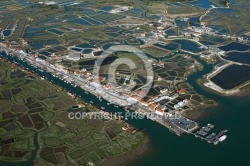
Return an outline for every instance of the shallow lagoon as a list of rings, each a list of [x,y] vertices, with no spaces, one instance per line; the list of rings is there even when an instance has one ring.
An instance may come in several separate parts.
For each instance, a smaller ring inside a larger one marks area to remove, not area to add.
[[[62,35],[63,33],[63,32],[56,29],[50,29],[47,31],[54,33],[58,35]]]
[[[50,56],[51,53],[44,51],[38,53],[44,55],[46,56]]]
[[[224,89],[231,89],[236,87],[244,83],[249,80],[250,80],[250,66],[242,65],[232,65],[224,69],[219,73],[213,77],[212,76],[211,81],[218,85],[219,86]]]
[[[11,36],[10,35],[12,31],[13,30],[4,30],[3,33],[3,35],[7,37],[7,36]]]
[[[226,51],[236,50],[237,51],[245,51],[249,49],[250,49],[250,46],[248,45],[243,44],[235,42],[232,42],[227,45],[219,47],[221,50]]]
[[[209,41],[203,40],[198,41],[203,44],[208,46],[209,45],[215,45],[215,43]]]
[[[154,44],[155,46],[166,49],[167,50],[174,50],[178,48],[178,44],[172,43],[166,45],[162,45],[157,43],[158,44]]]
[[[218,43],[222,43],[226,41],[225,39],[217,37],[218,38],[215,38],[212,40]]]
[[[176,32],[172,29],[168,29],[170,30],[166,30],[165,33],[170,36],[175,35],[176,35]]]
[[[99,8],[99,10],[108,11],[112,10],[113,8],[114,7],[107,6],[105,7]]]
[[[188,27],[188,22],[184,21],[176,21],[176,25],[179,27]]]
[[[90,23],[82,19],[77,19],[73,21],[70,22],[75,23],[85,25],[92,25]]]
[[[73,47],[73,48],[70,49],[77,52],[81,52],[82,50],[83,49]]]
[[[40,49],[46,46],[47,45],[53,45],[60,44],[60,42],[58,40],[54,39],[50,40],[40,40],[32,41],[28,41],[28,44],[35,50],[36,49]]]
[[[83,21],[84,20],[92,24],[96,25],[100,24],[102,24],[93,19],[91,19],[87,17],[83,17]]]
[[[82,52],[84,54],[89,54],[94,50],[90,49],[83,49]]]
[[[176,43],[180,44],[182,49],[187,51],[196,52],[194,53],[199,52],[203,51],[203,49],[201,49],[199,45],[191,41],[187,40],[173,40],[174,43]]]
[[[228,55],[222,58],[232,61],[241,63],[250,64],[250,52],[231,52],[227,54]]]
[[[195,26],[200,27],[200,23],[199,18],[198,16],[194,17],[193,17],[188,20],[190,25],[191,26]]]

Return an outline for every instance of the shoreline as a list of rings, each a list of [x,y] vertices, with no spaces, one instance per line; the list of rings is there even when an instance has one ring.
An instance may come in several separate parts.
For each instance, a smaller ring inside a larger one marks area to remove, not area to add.
[[[197,106],[193,109],[188,111],[185,113],[184,112],[184,116],[190,119],[194,120],[198,120],[206,116],[209,116],[209,113],[210,109],[213,109],[220,106],[217,102],[216,103],[208,105],[201,105]],[[220,93],[216,91],[214,91],[209,88],[202,86],[201,87],[206,90],[208,90],[214,94],[215,94],[226,97],[232,98],[236,98],[240,97],[249,96],[250,94],[250,86],[249,84],[244,87],[240,89],[239,90],[237,93],[232,94],[228,94]]]
[[[193,120],[197,120],[207,115],[207,114],[209,110],[209,109],[214,108],[220,105],[218,103],[214,103],[216,104],[204,105],[196,106],[194,109],[190,110],[185,113],[185,117],[186,117]]]
[[[250,87],[250,80],[247,81],[231,89],[224,89],[222,88],[218,85],[211,81],[211,78],[219,73],[224,69],[232,65],[232,63],[228,63],[224,65],[216,69],[215,69],[210,73],[206,75],[205,74],[205,78],[201,78],[197,80],[197,84],[202,88],[205,90],[210,92],[216,94],[224,96],[233,96],[233,95],[237,96],[241,96],[245,94],[246,92],[244,91],[249,91]]]
[[[250,86],[249,88],[250,82],[250,81],[246,81],[246,82],[234,88],[227,90],[221,88],[221,90],[217,89],[216,89],[213,87],[210,86],[215,85],[217,86],[215,87],[220,87],[214,83],[210,80],[208,81],[210,82],[202,83],[198,83],[202,88],[213,93],[218,94],[222,96],[229,96],[227,97],[236,96],[243,96],[248,92],[250,92]]]
[[[239,97],[246,96],[250,94],[250,83],[248,83],[248,84],[240,88],[239,87],[239,92],[234,94],[235,95],[231,97]]]
[[[148,138],[147,141],[143,143],[137,147],[134,148],[127,152],[120,154],[119,155],[110,157],[101,162],[102,163],[96,164],[99,166],[120,166],[129,165],[129,163],[136,159],[141,158],[145,155],[150,152],[151,147],[150,145],[150,141]]]
[[[189,13],[174,14],[168,14],[168,16],[172,18],[185,17],[199,16],[200,15],[204,12],[202,10],[201,12]]]

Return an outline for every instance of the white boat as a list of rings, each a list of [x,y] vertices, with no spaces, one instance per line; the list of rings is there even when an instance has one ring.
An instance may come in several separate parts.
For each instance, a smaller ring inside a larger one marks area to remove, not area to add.
[[[224,135],[220,137],[219,140],[220,142],[224,141],[227,137],[228,136]]]

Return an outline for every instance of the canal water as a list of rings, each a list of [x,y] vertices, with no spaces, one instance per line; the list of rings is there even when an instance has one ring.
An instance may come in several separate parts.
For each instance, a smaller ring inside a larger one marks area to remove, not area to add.
[[[223,57],[225,59],[236,62],[248,64],[250,65],[250,52],[238,52],[235,51],[227,53],[227,55]]]
[[[198,59],[204,66],[204,70],[195,73],[190,76],[187,81],[194,87],[194,90],[200,94],[215,100],[219,103],[217,107],[206,110],[204,114],[198,121],[202,126],[208,123],[215,124],[216,132],[223,129],[228,129],[228,138],[223,142],[215,146],[192,136],[185,134],[181,136],[177,136],[164,127],[153,121],[145,119],[141,120],[132,119],[128,119],[128,122],[138,128],[146,127],[145,134],[150,138],[150,152],[141,157],[136,158],[127,165],[132,166],[164,166],[168,165],[172,166],[195,165],[211,166],[212,165],[219,166],[224,165],[231,166],[247,166],[250,162],[250,150],[246,147],[250,146],[249,137],[250,139],[250,132],[249,128],[250,124],[250,104],[249,100],[250,94],[239,97],[225,97],[202,89],[195,81],[204,75],[212,71],[213,67]],[[5,52],[0,52],[0,56],[7,58],[11,61],[15,61],[24,67],[32,70],[39,75],[47,77],[48,80],[52,81],[68,90],[69,90],[78,95],[81,95],[85,101],[93,101],[95,106],[103,106],[108,110],[113,112],[117,111],[124,112],[123,108],[115,108],[111,105],[107,105],[107,101],[100,101],[93,95],[84,93],[84,91],[79,88],[75,88],[59,79],[52,76],[50,73],[42,72],[28,64],[16,58],[9,56]],[[29,166],[33,165],[33,160],[35,156],[33,156],[29,161],[21,163],[10,163],[0,162],[0,166]]]

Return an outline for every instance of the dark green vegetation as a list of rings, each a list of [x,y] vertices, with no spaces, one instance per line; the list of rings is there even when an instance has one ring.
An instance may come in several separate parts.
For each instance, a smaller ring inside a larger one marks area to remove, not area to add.
[[[222,0],[219,2],[225,5],[230,2],[228,1],[230,0]]]
[[[97,109],[91,105],[85,104],[86,106],[78,109],[73,107],[79,102],[68,95],[57,86],[49,83],[16,68],[5,62],[0,61],[0,138],[1,144],[0,155],[0,159],[6,161],[20,161],[27,160],[31,155],[32,151],[37,155],[35,161],[40,164],[46,165],[50,164],[79,165],[85,165],[89,162],[98,163],[111,156],[115,156],[133,149],[134,148],[148,140],[140,131],[133,135],[121,129],[124,124],[123,121],[111,119],[110,120],[90,119],[87,118],[78,120],[74,119],[70,120],[68,116],[68,112],[77,112],[75,111],[86,112],[94,111]]]

